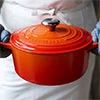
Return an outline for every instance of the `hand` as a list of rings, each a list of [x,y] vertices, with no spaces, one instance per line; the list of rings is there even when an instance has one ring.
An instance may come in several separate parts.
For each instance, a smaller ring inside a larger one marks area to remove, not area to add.
[[[99,21],[96,26],[96,27],[92,32],[92,37],[94,42],[98,42],[98,48],[92,50],[92,52],[96,54],[96,55],[100,55],[100,21]]]
[[[10,36],[10,32],[8,32],[8,31],[4,29],[4,28],[0,23],[0,42],[9,42]],[[3,47],[4,46],[0,46],[0,58],[3,58],[7,57],[11,54],[11,50],[8,49]]]

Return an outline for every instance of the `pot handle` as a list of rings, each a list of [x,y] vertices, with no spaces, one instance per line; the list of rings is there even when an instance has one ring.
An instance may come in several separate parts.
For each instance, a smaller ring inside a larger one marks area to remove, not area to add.
[[[12,48],[11,44],[8,42],[9,43],[0,42],[0,46],[4,46],[3,47],[11,50]]]
[[[93,42],[92,48],[90,49],[94,49],[98,48],[98,42]]]
[[[99,46],[98,42],[93,42],[92,46],[90,50],[90,51],[96,55],[100,55],[98,51],[98,44]]]

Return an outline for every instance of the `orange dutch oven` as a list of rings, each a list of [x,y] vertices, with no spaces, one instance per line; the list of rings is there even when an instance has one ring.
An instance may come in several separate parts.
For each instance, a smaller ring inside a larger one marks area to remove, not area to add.
[[[0,44],[9,49],[11,49],[14,63],[15,67],[15,70],[19,76],[28,81],[34,83],[45,85],[56,85],[65,84],[74,81],[78,79],[85,73],[88,66],[88,62],[90,50],[95,48],[97,47],[97,43],[93,43],[92,37],[90,33],[81,28],[74,26],[70,25],[60,24],[60,21],[56,19],[46,18],[48,19],[43,20],[41,24],[33,26],[30,26],[26,28],[19,30],[13,33],[10,37],[10,39],[8,43],[5,43],[1,42]]]

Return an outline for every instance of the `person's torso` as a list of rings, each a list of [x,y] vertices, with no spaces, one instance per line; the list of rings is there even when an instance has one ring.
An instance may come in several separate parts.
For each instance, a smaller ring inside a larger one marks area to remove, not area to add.
[[[42,20],[48,17],[55,17],[61,20],[61,22],[65,23],[65,24],[69,23],[85,28],[90,30],[92,29],[94,25],[91,23],[95,23],[94,9],[93,8],[90,0],[34,0],[34,3],[33,0],[24,0],[24,3],[23,0],[16,0],[18,1],[12,0],[5,0],[5,1],[1,10],[2,18],[7,27],[10,31],[13,31],[17,29],[22,28],[27,26],[41,23]],[[91,17],[88,21],[88,16],[89,18],[91,15]],[[90,21],[94,18],[94,20]],[[9,20],[10,19],[12,20]]]
[[[16,97],[18,96],[19,97],[15,99],[18,100],[41,100],[65,100],[66,97],[69,100],[79,100],[76,98],[80,98],[81,97],[81,93],[77,90],[81,90],[80,84],[81,80],[77,80],[76,82],[70,84],[66,84],[61,86],[50,86],[52,87],[47,86],[43,86],[29,83],[20,78],[15,72],[13,62],[12,56],[8,56],[10,57],[4,59],[0,58],[0,74],[0,86],[2,91],[0,91],[0,97],[4,99],[1,100],[7,100],[5,98],[8,100],[12,100]],[[59,5],[62,4],[64,4],[68,0],[35,0],[34,2],[34,8],[39,8],[44,7],[42,8],[46,10],[45,11],[46,14],[48,11],[49,10],[50,15],[47,14],[47,15],[39,9],[27,8],[28,7],[27,4],[30,4],[31,6],[30,7],[33,7],[32,4],[30,2],[34,1],[32,0],[25,0],[23,3],[23,0],[18,0],[18,3],[19,3],[23,6],[20,6],[20,5],[15,3],[15,4],[7,2],[4,2],[1,13],[2,18],[1,19],[2,23],[6,28],[12,32],[16,30],[17,29],[25,27],[29,25],[40,23],[43,19],[49,16],[52,17],[52,9],[54,8],[55,10],[55,4],[57,8],[58,7],[61,7],[61,9],[63,9],[63,6]],[[64,8],[64,10],[61,10],[61,13],[58,11],[56,15],[56,16],[62,20],[64,21],[61,21],[66,23],[68,22],[75,25],[83,27],[89,30],[90,31],[93,27],[95,24],[96,19],[94,13],[93,5],[90,2],[89,6],[79,7],[79,10],[75,5],[76,9],[75,10],[71,8],[71,10],[66,9]],[[46,9],[45,8],[49,7],[53,8],[51,9]],[[26,6],[24,8],[23,4],[24,5]],[[39,10],[39,13],[36,12]],[[11,0],[11,1],[15,1],[13,0]],[[5,97],[2,97],[4,96],[5,94]],[[63,3],[58,3],[61,2]],[[9,2],[10,0],[8,0]],[[77,1],[79,0],[75,0]],[[89,16],[89,20],[88,18]],[[46,5],[48,6],[45,6]]]

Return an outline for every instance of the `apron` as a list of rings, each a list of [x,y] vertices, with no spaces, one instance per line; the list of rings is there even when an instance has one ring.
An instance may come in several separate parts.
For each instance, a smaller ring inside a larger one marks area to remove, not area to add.
[[[22,28],[31,25],[40,23],[42,20],[48,17],[55,17],[61,20],[62,23],[70,23],[84,28],[90,31],[94,28],[96,22],[96,18],[94,13],[94,9],[91,1],[87,2],[84,2],[85,0],[75,0],[71,0],[71,2],[68,0],[34,0],[34,4],[33,2],[32,4],[33,0],[25,0],[23,3],[23,0],[17,0],[17,2],[14,1],[16,0],[5,0],[1,10],[0,23],[2,23],[6,28],[8,30],[11,32],[12,32],[20,28]],[[90,84],[91,82],[91,78],[94,64],[94,60],[95,58],[93,54],[91,54],[90,58],[91,58],[89,62],[89,66],[85,74],[79,79],[71,83],[62,85],[52,86],[46,86],[34,84],[28,82],[19,77],[15,72],[13,62],[12,55],[6,58],[0,58],[0,100],[88,100]],[[66,8],[66,5],[68,5],[68,8]]]

